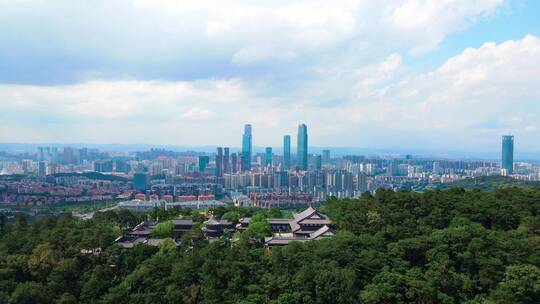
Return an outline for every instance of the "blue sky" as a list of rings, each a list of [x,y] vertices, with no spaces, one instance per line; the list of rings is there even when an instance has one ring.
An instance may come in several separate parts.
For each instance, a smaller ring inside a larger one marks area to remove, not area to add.
[[[521,151],[540,152],[540,2],[529,0],[440,0],[254,1],[189,1],[155,0],[86,1],[0,0],[0,142],[115,143],[137,143],[179,145],[239,145],[243,123],[254,124],[254,143],[259,146],[280,145],[283,134],[295,135],[298,123],[308,123],[311,144],[316,146],[475,151],[491,151],[500,148],[500,135],[510,133],[516,135],[516,145]]]

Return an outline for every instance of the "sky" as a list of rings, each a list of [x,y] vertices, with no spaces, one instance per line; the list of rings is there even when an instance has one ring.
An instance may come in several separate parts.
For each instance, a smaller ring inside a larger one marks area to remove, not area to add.
[[[291,134],[295,142],[298,123],[308,124],[310,145],[344,147],[478,151],[500,150],[501,134],[514,134],[517,150],[529,152],[540,152],[540,0],[324,0],[222,1],[152,0],[82,1],[60,0],[0,0],[0,142],[35,143],[135,143],[198,146],[217,145],[240,146],[243,123],[253,124],[253,144],[259,146],[281,146],[283,134]]]

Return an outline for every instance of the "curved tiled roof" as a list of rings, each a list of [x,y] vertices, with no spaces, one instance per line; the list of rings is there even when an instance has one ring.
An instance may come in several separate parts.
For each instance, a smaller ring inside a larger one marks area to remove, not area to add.
[[[310,238],[313,239],[315,239],[319,237],[325,235],[323,234],[329,233],[334,234],[335,232],[333,229],[326,225],[324,225],[316,231],[310,234]]]
[[[219,221],[213,216],[211,216],[208,220],[204,221],[204,225],[219,225],[221,224],[220,221]]]
[[[314,208],[310,206],[305,210],[299,213],[295,214],[294,213],[294,218],[297,222],[302,220],[307,217],[311,216],[313,213],[318,212]]]

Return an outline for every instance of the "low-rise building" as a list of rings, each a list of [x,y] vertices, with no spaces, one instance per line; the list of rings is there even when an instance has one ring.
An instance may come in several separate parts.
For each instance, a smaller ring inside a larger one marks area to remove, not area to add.
[[[175,236],[177,238],[179,238],[186,233],[190,232],[194,229],[192,228],[198,223],[191,221],[193,220],[172,220],[173,226],[174,226]]]
[[[292,219],[269,218],[268,221],[273,232],[273,236],[265,238],[265,246],[268,247],[286,245],[293,241],[306,241],[315,240],[326,237],[330,237],[334,235],[335,231],[332,226],[331,220],[324,214],[310,206],[302,212],[295,214]],[[246,230],[249,226],[250,218],[241,218],[236,227],[237,230],[242,231]]]
[[[273,236],[265,238],[265,247],[268,248],[275,246],[282,246],[287,245],[291,242],[296,241],[301,241],[299,242],[317,240],[324,238],[331,237],[335,234],[335,230],[327,225],[325,225],[314,231],[308,235],[300,235],[292,233],[281,234],[281,233],[274,234]]]
[[[231,221],[225,220],[218,220],[212,215],[209,219],[203,222],[203,226],[202,230],[205,236],[209,239],[214,239],[223,236],[227,229],[231,234],[235,230],[233,225]]]

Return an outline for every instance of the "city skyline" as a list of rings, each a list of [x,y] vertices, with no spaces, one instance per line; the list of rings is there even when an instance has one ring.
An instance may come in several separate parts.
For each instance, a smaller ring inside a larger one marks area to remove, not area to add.
[[[254,146],[280,146],[282,135],[295,131],[290,127],[302,122],[310,126],[312,146],[477,151],[498,149],[500,134],[511,133],[520,138],[521,151],[540,151],[539,99],[540,95],[540,23],[537,15],[540,3],[531,0],[447,1],[424,2],[409,0],[328,2],[322,1],[298,2],[216,3],[201,1],[196,4],[167,1],[125,0],[95,8],[62,0],[53,4],[29,0],[22,2],[4,1],[0,3],[0,121],[0,142],[117,143],[140,143],[199,146],[203,145],[238,146],[236,132],[246,121],[257,127]],[[46,46],[36,41],[48,41]]]
[[[261,152],[265,154],[265,164],[272,164],[273,152],[273,147],[276,150],[282,150],[282,154],[278,153],[274,154],[283,156],[283,161],[280,165],[285,169],[292,169],[291,155],[297,157],[296,169],[307,170],[307,163],[308,155],[320,157],[319,163],[328,162],[330,151],[329,149],[335,149],[333,153],[341,156],[345,155],[366,154],[371,156],[378,155],[395,157],[398,150],[388,151],[381,150],[368,152],[353,148],[318,147],[312,146],[309,153],[310,148],[307,138],[307,125],[303,123],[298,125],[298,130],[296,140],[296,146],[292,146],[296,151],[295,155],[291,153],[291,136],[287,134],[283,135],[283,146],[253,146],[253,128],[252,124],[244,124],[240,148],[227,146],[214,146],[192,147],[188,149],[184,148],[168,146],[161,147],[173,148],[173,150],[202,152],[211,154],[216,153],[218,161],[223,161],[226,166],[217,165],[220,171],[216,172],[217,176],[221,176],[228,171],[229,157],[230,151],[234,152],[238,150],[238,155],[233,155],[239,158],[240,162],[239,165],[241,170],[250,170],[254,153],[260,154]],[[411,155],[416,152],[419,157],[435,158],[464,159],[485,159],[487,160],[496,158],[494,151],[486,154],[468,154],[464,152],[446,151],[446,154],[439,154],[434,151],[429,152],[420,150],[413,149],[408,151],[404,150],[400,151],[403,156]],[[512,174],[512,169],[514,158],[514,135],[503,135],[502,153],[501,158],[503,166],[506,170],[507,174]],[[534,153],[518,152],[517,160],[524,160],[528,161],[540,159],[540,155]],[[69,151],[73,148],[68,144],[64,145],[49,145],[52,149],[56,149],[60,146]],[[4,144],[0,143],[0,147],[7,151],[17,152],[17,150],[5,149],[5,147],[10,147],[10,144]],[[156,146],[150,145],[143,145],[147,148],[156,148]],[[85,150],[84,144],[79,145]],[[510,138],[510,147],[507,143]],[[31,150],[25,149],[28,152],[34,152]],[[121,149],[116,151],[120,152],[125,150]],[[38,144],[35,149],[40,149]],[[217,147],[217,153],[213,148]],[[117,145],[118,148],[124,145]]]
[[[475,151],[465,151],[442,149],[436,149],[432,150],[413,148],[378,148],[373,149],[357,147],[315,146],[309,146],[314,150],[311,152],[320,154],[324,159],[324,154],[329,148],[341,155],[353,154],[388,155],[417,153],[421,157],[444,157],[459,159],[492,159],[497,158],[498,153],[493,150]],[[143,149],[163,148],[178,151],[187,151],[214,152],[215,147],[220,148],[224,146],[216,145],[192,146],[159,145],[151,144],[95,144],[73,143],[0,143],[0,150],[16,152],[25,151],[30,152],[34,150],[28,147],[40,148],[38,146],[65,147],[70,148],[73,146],[78,147],[93,146],[101,148],[106,147],[113,151],[127,152]],[[268,148],[274,148],[283,151],[281,155],[286,156],[287,150],[290,156],[292,147],[298,152],[293,155],[298,155],[301,132],[299,131],[302,127],[306,129],[306,141],[307,139],[307,127],[305,123],[298,126],[297,142],[297,146],[291,146],[291,136],[287,134],[283,135],[283,140],[282,145],[269,145],[253,146],[253,141],[252,124],[244,124],[243,134],[239,145],[225,145],[226,153],[228,155],[229,150],[239,152],[239,157],[244,160],[243,167],[249,168],[254,151],[256,153],[266,152]],[[540,152],[529,151],[520,149],[517,153],[517,158],[524,160],[535,160],[540,159]],[[509,136],[513,139],[513,135],[503,135],[503,139]],[[512,159],[513,157],[513,141],[512,143]],[[285,168],[289,167],[286,161]]]

